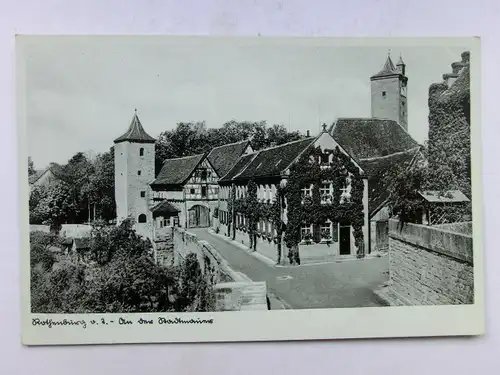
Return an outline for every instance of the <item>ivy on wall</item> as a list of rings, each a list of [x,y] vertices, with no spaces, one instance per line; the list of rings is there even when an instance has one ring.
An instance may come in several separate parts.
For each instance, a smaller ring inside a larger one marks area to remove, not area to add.
[[[231,193],[231,198],[228,202],[228,209],[230,216],[229,227],[232,222],[233,238],[236,227],[236,214],[240,214],[246,218],[246,225],[240,225],[239,229],[248,233],[250,241],[250,248],[256,250],[256,238],[261,235],[257,230],[257,224],[262,220],[268,220],[276,231],[275,242],[277,246],[277,259],[280,263],[282,255],[282,238],[289,249],[288,254],[290,264],[300,264],[300,258],[298,247],[300,240],[300,228],[303,223],[312,223],[314,227],[314,240],[318,243],[321,239],[320,226],[327,220],[349,224],[352,226],[358,257],[364,257],[364,238],[362,229],[364,225],[364,208],[363,204],[364,184],[358,168],[352,162],[349,157],[337,149],[326,151],[333,155],[332,162],[320,164],[319,159],[322,153],[321,148],[312,148],[309,153],[304,153],[296,164],[292,165],[286,188],[277,186],[276,199],[272,202],[260,202],[257,198],[257,186],[254,180],[250,180],[247,185],[247,192],[244,198],[235,199],[235,191],[233,186]],[[323,204],[320,189],[323,180],[333,184],[333,192],[329,203]],[[351,199],[340,204],[342,189],[347,186],[349,179],[351,184]],[[302,200],[301,189],[307,184],[313,184],[311,198]],[[282,211],[288,207],[288,222],[286,226],[282,220]],[[320,165],[326,165],[330,168],[322,169]],[[270,235],[267,240],[272,241]],[[324,236],[332,236],[328,233]]]
[[[291,167],[287,186],[288,216],[288,222],[284,239],[287,246],[290,250],[288,255],[291,263],[300,264],[300,256],[298,252],[298,245],[300,241],[300,228],[303,223],[313,223],[313,240],[319,242],[321,237],[319,231],[320,225],[328,219],[332,222],[342,222],[352,225],[355,242],[358,257],[364,257],[364,238],[362,228],[364,224],[364,211],[363,200],[364,186],[363,179],[358,168],[352,162],[348,156],[341,152],[338,147],[333,150],[329,150],[333,157],[331,162],[320,164],[321,150],[318,146],[301,156],[298,162]],[[333,192],[330,203],[321,204],[320,187],[323,181],[332,182]],[[351,183],[351,199],[340,204],[342,191],[349,179]],[[302,202],[301,189],[307,184],[313,184],[312,199],[306,199]],[[320,165],[326,165],[330,168],[321,169]]]

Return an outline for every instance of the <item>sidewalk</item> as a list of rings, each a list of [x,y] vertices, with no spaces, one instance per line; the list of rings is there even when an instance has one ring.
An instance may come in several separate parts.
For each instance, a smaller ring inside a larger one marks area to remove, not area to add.
[[[211,235],[221,239],[230,244],[244,251],[253,257],[270,267],[278,267],[285,268],[307,266],[311,266],[320,264],[339,263],[350,261],[360,261],[368,259],[383,257],[387,255],[387,253],[374,252],[365,256],[364,258],[359,259],[356,257],[351,255],[341,256],[327,255],[329,256],[321,256],[301,257],[301,265],[293,265],[287,264],[288,262],[285,249],[283,249],[283,256],[280,264],[278,264],[273,260],[260,252],[251,250],[250,248],[224,235],[216,233],[211,227],[207,232]]]

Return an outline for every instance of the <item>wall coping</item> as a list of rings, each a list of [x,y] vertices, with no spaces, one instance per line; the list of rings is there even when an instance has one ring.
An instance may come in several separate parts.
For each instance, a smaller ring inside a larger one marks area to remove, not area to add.
[[[176,231],[180,234],[185,236],[185,238],[197,243],[200,247],[202,252],[206,255],[210,255],[217,263],[217,265],[221,271],[231,278],[234,282],[241,281],[241,282],[248,280],[243,277],[231,268],[229,264],[210,243],[204,240],[200,240],[196,234],[189,232],[185,229],[177,227],[174,227],[174,235]],[[177,251],[175,247],[173,251]]]
[[[399,228],[399,221],[394,219],[389,219],[389,237],[398,240],[412,244],[429,251],[444,255],[465,263],[473,264],[473,237],[470,235],[448,231],[442,228],[422,225],[418,224],[406,223],[402,229]]]

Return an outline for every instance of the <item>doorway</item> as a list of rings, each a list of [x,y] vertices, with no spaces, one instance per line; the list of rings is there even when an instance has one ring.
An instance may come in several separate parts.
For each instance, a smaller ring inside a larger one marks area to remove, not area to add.
[[[206,227],[210,226],[210,211],[207,207],[199,205],[194,205],[189,211],[189,228]]]
[[[351,227],[345,225],[341,225],[339,229],[339,254],[342,255],[350,255],[351,253],[350,243]]]

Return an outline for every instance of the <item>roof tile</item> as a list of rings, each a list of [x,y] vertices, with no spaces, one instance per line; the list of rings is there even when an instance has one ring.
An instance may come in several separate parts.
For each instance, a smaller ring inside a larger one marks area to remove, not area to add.
[[[356,160],[385,156],[417,147],[418,143],[394,120],[390,120],[373,118],[340,118],[336,122],[330,129],[331,136]]]
[[[237,162],[249,144],[249,140],[224,145],[214,148],[207,156],[210,163],[211,163],[219,177],[224,177]]]
[[[130,125],[126,133],[119,137],[114,140],[114,143],[129,141],[141,143],[155,143],[155,139],[146,133],[136,113],[135,113]]]
[[[205,154],[200,154],[196,155],[179,158],[165,160],[159,174],[152,184],[153,185],[172,185],[183,184],[189,177],[198,164],[203,160]]]

